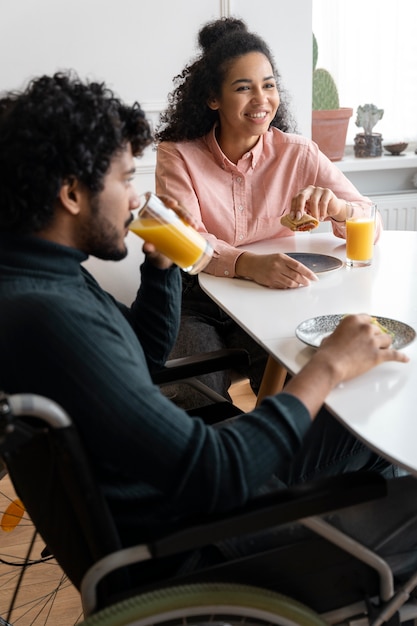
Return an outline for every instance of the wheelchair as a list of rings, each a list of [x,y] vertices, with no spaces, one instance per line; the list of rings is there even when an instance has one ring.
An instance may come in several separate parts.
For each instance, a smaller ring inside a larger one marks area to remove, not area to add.
[[[417,583],[417,548],[405,550],[402,543],[398,554],[393,547],[412,520],[406,518],[403,528],[394,528],[376,550],[356,540],[327,519],[334,511],[343,519],[344,515],[372,502],[383,502],[390,497],[390,484],[399,481],[405,485],[415,478],[407,477],[387,481],[378,474],[363,471],[315,481],[256,498],[244,507],[226,514],[209,516],[181,523],[169,534],[146,544],[123,548],[115,525],[70,416],[52,400],[31,394],[2,394],[0,398],[0,453],[15,489],[47,547],[80,593],[84,616],[83,626],[131,626],[187,624],[221,626],[231,624],[306,626],[329,624],[354,626],[411,623],[417,618],[417,604],[412,595]],[[210,564],[188,573],[172,574],[166,565],[179,557],[230,538],[254,535],[274,528],[275,547],[220,563]],[[4,607],[0,607],[1,624],[13,623],[13,616],[3,617]]]

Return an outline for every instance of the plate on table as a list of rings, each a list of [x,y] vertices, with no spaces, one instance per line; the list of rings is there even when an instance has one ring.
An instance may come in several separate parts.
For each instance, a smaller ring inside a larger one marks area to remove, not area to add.
[[[338,258],[327,255],[314,253],[294,252],[285,252],[286,255],[300,262],[314,272],[314,273],[319,274],[340,269],[344,264],[344,262]]]
[[[306,344],[316,348],[320,346],[322,340],[333,332],[345,314],[336,314],[334,315],[326,315],[308,319],[304,321],[296,328],[295,333],[298,338]],[[391,333],[393,337],[392,348],[399,349],[405,347],[415,339],[416,335],[416,331],[408,325],[399,321],[388,318],[377,316],[372,316]]]

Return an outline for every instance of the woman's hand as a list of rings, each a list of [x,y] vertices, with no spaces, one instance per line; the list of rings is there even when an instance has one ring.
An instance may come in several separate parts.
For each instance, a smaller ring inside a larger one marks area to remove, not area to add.
[[[290,215],[299,219],[303,213],[307,213],[313,216],[320,221],[323,221],[329,217],[341,222],[346,221],[346,213],[347,205],[346,201],[338,198],[335,195],[330,189],[318,187],[311,185],[300,190],[297,195],[293,197],[291,204]]]
[[[311,281],[317,281],[318,279],[315,273],[301,263],[282,253],[269,254],[265,255],[258,255],[248,252],[244,252],[237,260],[235,269],[237,277],[246,278],[270,288],[279,289],[286,289],[309,285]]]

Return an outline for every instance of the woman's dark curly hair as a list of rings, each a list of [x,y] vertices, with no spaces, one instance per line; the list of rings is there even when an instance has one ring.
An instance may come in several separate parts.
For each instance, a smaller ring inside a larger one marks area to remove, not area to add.
[[[259,52],[265,55],[271,64],[280,96],[280,104],[271,125],[287,132],[296,130],[295,122],[289,112],[287,94],[280,84],[280,76],[276,68],[272,54],[266,43],[257,35],[248,31],[246,25],[242,20],[234,18],[222,18],[209,23],[201,29],[198,35],[198,42],[203,53],[191,64],[186,66],[180,75],[176,76],[173,81],[175,88],[168,96],[168,108],[161,115],[161,122],[155,135],[158,141],[177,141],[192,140],[207,134],[218,119],[218,112],[211,110],[207,104],[210,97],[219,97],[224,79],[231,62],[235,59],[251,52]]]
[[[136,103],[132,106],[124,105],[104,84],[95,82],[83,83],[72,73],[59,72],[52,76],[44,76],[33,80],[23,92],[10,92],[0,99],[0,231],[27,233],[38,232],[50,223],[53,217],[56,199],[62,184],[75,179],[84,184],[94,195],[102,189],[112,158],[130,142],[134,156],[139,156],[152,141],[150,127],[140,106]]]

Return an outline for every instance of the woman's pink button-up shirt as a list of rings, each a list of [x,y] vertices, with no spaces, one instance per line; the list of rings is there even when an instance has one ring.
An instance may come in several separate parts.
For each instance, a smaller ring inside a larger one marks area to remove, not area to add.
[[[349,202],[367,200],[332,162],[320,152],[315,143],[299,135],[285,133],[272,127],[267,133],[261,136],[255,147],[234,164],[222,152],[216,140],[214,129],[204,137],[194,140],[175,143],[162,141],[157,150],[156,181],[156,193],[169,195],[177,199],[199,222],[199,230],[211,243],[215,252],[212,260],[204,271],[219,276],[235,277],[235,263],[243,251],[240,246],[262,240],[292,235],[291,231],[281,225],[280,220],[283,214],[289,212],[292,198],[302,189],[309,185],[329,188],[339,197]],[[345,238],[345,224],[331,221],[335,236]],[[382,221],[378,213],[375,235],[376,242],[382,228]]]

